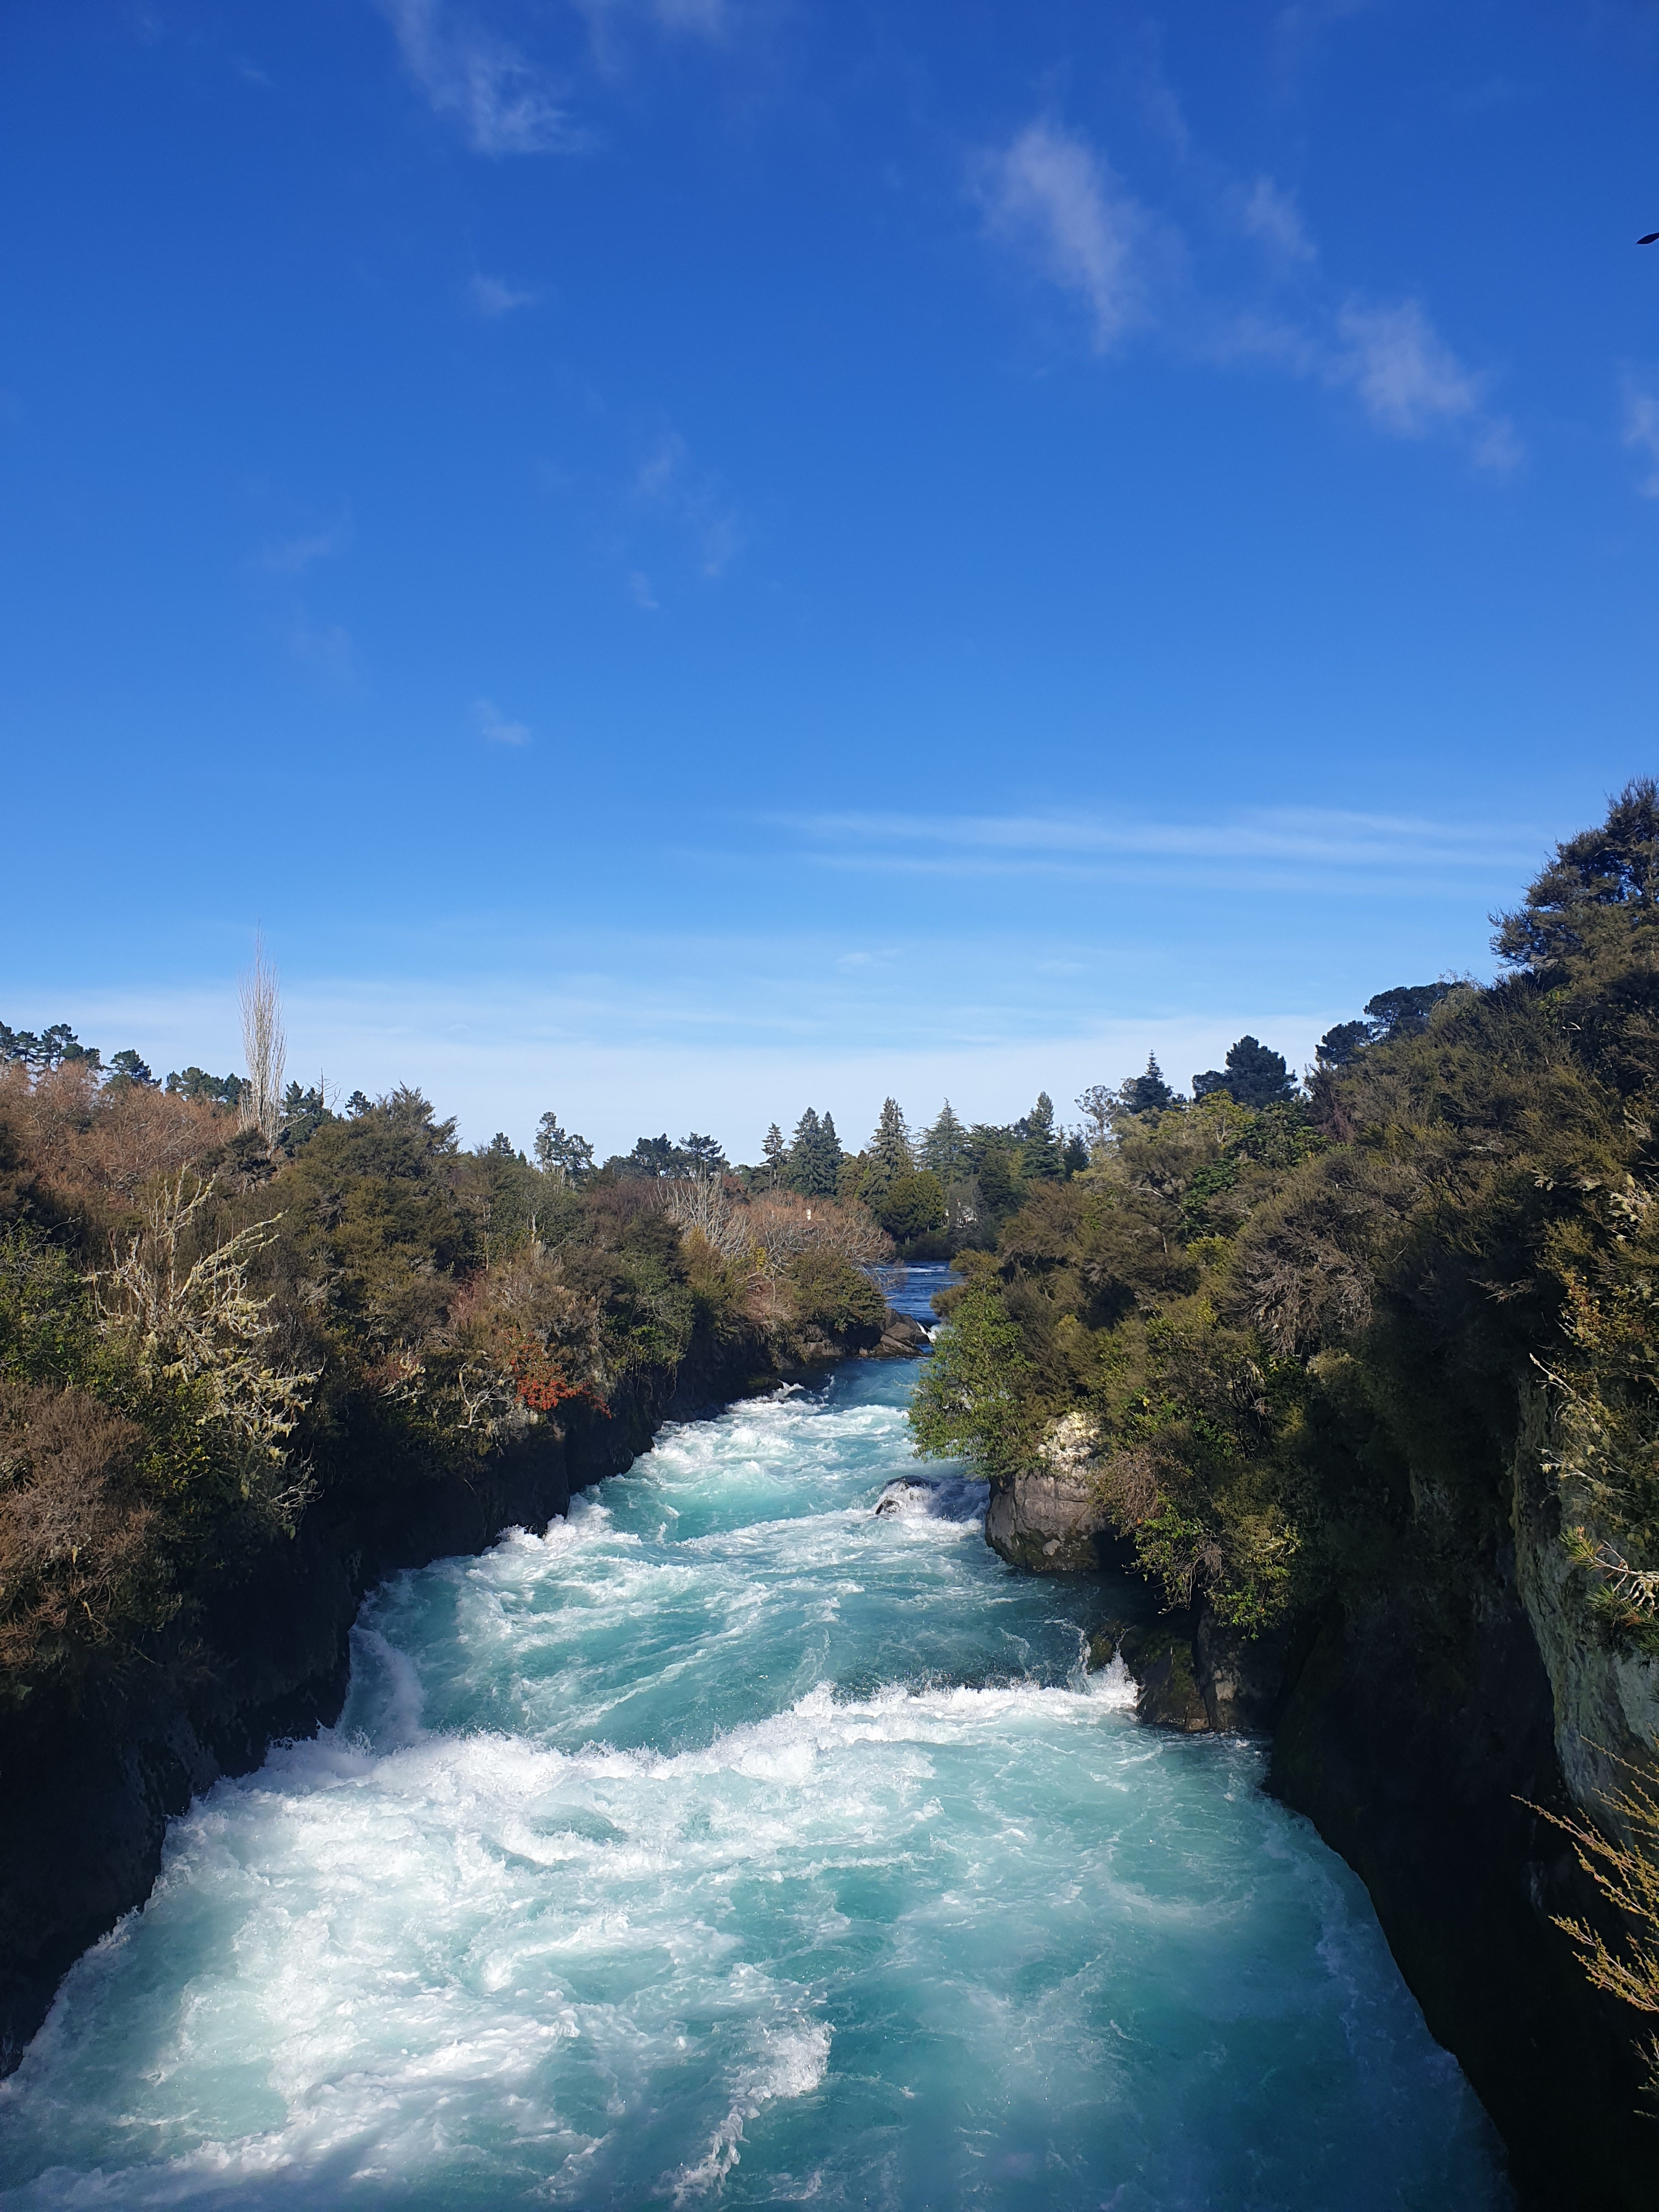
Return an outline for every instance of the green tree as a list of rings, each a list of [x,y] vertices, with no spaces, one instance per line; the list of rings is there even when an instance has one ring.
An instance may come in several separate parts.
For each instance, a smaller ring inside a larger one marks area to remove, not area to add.
[[[785,1179],[789,1150],[775,1121],[769,1126],[763,1145],[763,1155],[765,1164],[764,1174],[768,1187],[775,1189]]]
[[[1038,1181],[1059,1179],[1065,1172],[1063,1142],[1054,1127],[1054,1109],[1049,1095],[1041,1091],[1030,1115],[1025,1119],[1026,1133],[1020,1157],[1020,1170],[1024,1178]]]
[[[155,1087],[157,1080],[136,1048],[127,1048],[114,1054],[111,1063],[111,1083],[112,1087],[138,1086]]]
[[[232,1073],[220,1078],[192,1065],[181,1072],[170,1073],[166,1080],[165,1091],[192,1101],[204,1101],[214,1104],[234,1108],[240,1097],[243,1079]]]
[[[1499,916],[1492,949],[1510,965],[1540,969],[1607,944],[1627,945],[1633,927],[1645,939],[1659,922],[1659,785],[1650,776],[1631,781],[1613,804],[1604,823],[1558,845],[1554,859],[1527,891],[1522,908]]]
[[[820,1150],[820,1125],[816,1109],[806,1107],[797,1124],[787,1153],[785,1179],[789,1188],[804,1196],[817,1194]]]
[[[895,1177],[876,1212],[882,1226],[900,1244],[910,1243],[921,1237],[937,1233],[945,1227],[946,1219],[945,1193],[937,1176],[930,1170],[924,1170]]]
[[[1042,1423],[1026,1401],[1031,1364],[1025,1355],[1022,1329],[1005,1311],[992,1263],[981,1258],[954,1304],[913,1392],[908,1417],[918,1455],[936,1458],[963,1457],[990,1475],[1010,1475],[1027,1463]]]
[[[593,1154],[591,1144],[579,1134],[563,1130],[554,1112],[549,1110],[541,1116],[533,1147],[537,1162],[544,1172],[552,1174],[559,1181],[579,1186],[593,1170]]]
[[[1284,1058],[1247,1034],[1228,1048],[1224,1072],[1212,1070],[1194,1075],[1193,1093],[1195,1101],[1224,1090],[1237,1104],[1254,1110],[1292,1099],[1297,1092]]]
[[[968,1132],[946,1097],[934,1122],[923,1133],[916,1149],[917,1165],[933,1173],[945,1188],[971,1175],[972,1164]]]
[[[1176,1095],[1165,1079],[1154,1053],[1150,1053],[1146,1070],[1141,1075],[1130,1079],[1123,1085],[1121,1096],[1122,1110],[1134,1115],[1164,1111],[1174,1103]]]
[[[874,1133],[865,1155],[866,1164],[860,1182],[860,1196],[878,1215],[887,1194],[896,1180],[913,1173],[915,1164],[908,1131],[898,1103],[890,1097],[884,1103]]]
[[[805,1197],[836,1197],[843,1157],[831,1115],[827,1113],[820,1119],[815,1109],[807,1108],[798,1124],[789,1153],[787,1179],[789,1186]]]

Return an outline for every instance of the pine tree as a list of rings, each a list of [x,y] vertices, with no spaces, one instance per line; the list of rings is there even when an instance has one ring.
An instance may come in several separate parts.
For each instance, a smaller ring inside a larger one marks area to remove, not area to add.
[[[769,1180],[769,1187],[775,1189],[784,1179],[788,1155],[788,1148],[775,1121],[769,1128],[762,1147]]]
[[[866,1154],[866,1165],[861,1179],[860,1194],[878,1213],[894,1183],[902,1176],[913,1173],[915,1165],[909,1133],[897,1103],[890,1097],[884,1103],[877,1126]]]
[[[1121,1101],[1124,1110],[1135,1115],[1165,1110],[1174,1101],[1175,1094],[1164,1078],[1154,1053],[1150,1054],[1145,1073],[1127,1081],[1122,1087]]]
[[[1293,1098],[1296,1091],[1284,1057],[1261,1044],[1254,1036],[1244,1035],[1228,1049],[1224,1072],[1212,1070],[1194,1076],[1194,1097],[1195,1101],[1224,1089],[1237,1104],[1255,1110]]]
[[[1026,1133],[1020,1156],[1020,1172],[1028,1179],[1057,1179],[1064,1173],[1063,1145],[1054,1127],[1053,1101],[1046,1092],[1041,1092],[1026,1121]]]
[[[972,1171],[968,1132],[946,1098],[936,1120],[923,1133],[917,1149],[919,1164],[934,1173],[947,1190],[951,1184],[966,1179]]]
[[[784,1178],[788,1187],[805,1196],[815,1194],[820,1145],[820,1129],[817,1110],[808,1106],[799,1121],[788,1151]]]
[[[579,1184],[593,1168],[592,1146],[580,1135],[563,1131],[552,1110],[542,1115],[532,1148],[542,1171],[554,1174],[559,1181]]]
[[[839,1142],[832,1115],[827,1111],[822,1119],[819,1132],[819,1182],[814,1194],[832,1197],[837,1194],[841,1170],[844,1156]]]

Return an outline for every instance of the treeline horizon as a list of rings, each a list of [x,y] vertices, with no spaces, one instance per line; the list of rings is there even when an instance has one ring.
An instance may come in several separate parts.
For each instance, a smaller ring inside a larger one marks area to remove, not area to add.
[[[1126,1125],[1223,1093],[1251,1110],[1293,1103],[1307,1095],[1284,1057],[1247,1032],[1229,1048],[1223,1068],[1195,1072],[1189,1097],[1169,1084],[1153,1052],[1143,1072],[1117,1085],[1093,1084],[1076,1097],[1077,1123],[1061,1121],[1048,1091],[1041,1090],[1029,1112],[1009,1122],[963,1121],[947,1097],[933,1121],[918,1128],[890,1095],[868,1140],[855,1152],[843,1146],[832,1112],[806,1106],[787,1138],[778,1121],[770,1123],[757,1162],[733,1161],[716,1137],[692,1130],[678,1140],[662,1132],[600,1160],[587,1139],[544,1112],[527,1154],[502,1131],[469,1149],[477,1159],[515,1160],[579,1188],[638,1179],[664,1182],[732,1176],[749,1192],[779,1191],[864,1204],[909,1257],[948,1256],[950,1247],[989,1243],[1031,1190],[1085,1170]],[[355,1088],[343,1102],[321,1075],[315,1085],[255,1083],[234,1071],[219,1076],[193,1064],[159,1078],[133,1046],[105,1057],[64,1021],[36,1032],[0,1023],[0,1063],[36,1074],[75,1068],[101,1089],[153,1089],[248,1122],[273,1120],[275,1145],[290,1152],[329,1123],[355,1120],[397,1097],[421,1096],[418,1086],[401,1085],[378,1098]],[[1368,1044],[1420,1031],[1433,1007],[1456,986],[1445,981],[1382,991],[1367,1002],[1362,1017],[1334,1026],[1320,1039],[1313,1074],[1348,1065]],[[272,1092],[274,1112],[250,1110],[260,1090]]]

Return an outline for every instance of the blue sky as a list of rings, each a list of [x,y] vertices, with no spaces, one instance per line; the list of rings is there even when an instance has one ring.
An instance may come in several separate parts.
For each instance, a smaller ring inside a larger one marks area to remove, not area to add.
[[[1153,7],[837,0],[11,0],[0,21],[0,727],[13,885],[0,963],[0,1018],[140,1048],[158,1066],[236,1062],[235,982],[259,926],[283,978],[293,1072],[348,1089],[419,1081],[478,1139],[501,1126],[524,1143],[545,1106],[608,1150],[646,1130],[713,1129],[740,1156],[811,1101],[860,1139],[884,1095],[997,1120],[1160,1059],[1183,1082],[1247,1027],[1302,1063],[1322,1030],[1389,984],[1490,968],[1486,915],[1653,755],[1659,378],[1659,16],[1651,8],[1328,0]]]

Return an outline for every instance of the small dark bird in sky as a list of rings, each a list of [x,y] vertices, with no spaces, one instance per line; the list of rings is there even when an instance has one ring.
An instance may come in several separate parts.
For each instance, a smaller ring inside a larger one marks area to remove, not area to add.
[[[1659,230],[1639,238],[1637,242],[1639,246],[1647,246],[1659,241]]]

